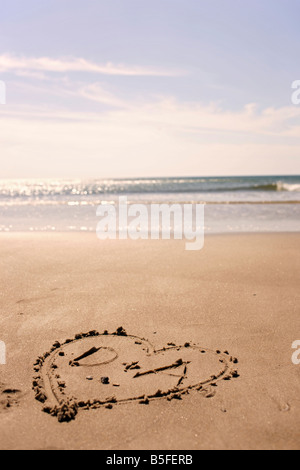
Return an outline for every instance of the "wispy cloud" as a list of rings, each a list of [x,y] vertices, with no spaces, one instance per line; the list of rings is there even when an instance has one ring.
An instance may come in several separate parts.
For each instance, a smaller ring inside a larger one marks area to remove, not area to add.
[[[221,133],[231,138],[241,136],[284,138],[300,139],[300,108],[296,106],[273,107],[263,108],[254,103],[247,104],[241,108],[234,110],[226,108],[219,103],[184,102],[171,96],[155,96],[148,94],[127,97],[119,93],[108,84],[101,82],[86,83],[70,80],[66,77],[60,76],[44,83],[25,82],[21,81],[11,82],[14,90],[26,97],[26,101],[21,105],[5,107],[1,113],[13,117],[27,112],[28,119],[43,115],[46,119],[58,119],[76,121],[91,121],[114,118],[133,125],[142,123],[148,127],[172,130],[174,132],[196,135],[206,133],[214,134]],[[72,102],[72,109],[69,105],[70,98],[74,98]],[[51,109],[48,114],[44,112],[46,108]]]
[[[102,83],[84,84],[65,81],[66,83],[59,82],[50,88],[46,86],[38,86],[26,83],[19,83],[15,85],[27,95],[35,96],[33,104],[26,104],[2,108],[1,114],[7,118],[22,117],[26,119],[44,118],[48,120],[60,121],[95,122],[109,122],[113,125],[130,126],[137,129],[141,127],[180,134],[199,136],[208,134],[230,138],[247,137],[251,139],[266,138],[295,138],[300,144],[300,107],[290,106],[275,108],[265,108],[261,109],[255,104],[248,104],[237,110],[229,110],[216,103],[207,105],[197,102],[182,102],[173,97],[157,97],[150,96],[137,99],[125,99],[110,91]],[[79,106],[74,106],[73,110],[67,108],[63,105],[64,99],[71,97],[106,105],[108,108],[96,108],[92,111],[88,111],[88,107],[82,112]],[[47,100],[42,103],[37,99],[36,95],[46,96]],[[56,105],[53,106],[53,98],[48,103],[49,96],[56,96]]]
[[[114,64],[112,63],[100,64],[89,61],[83,58],[61,58],[39,57],[19,57],[9,54],[2,54],[0,57],[0,72],[17,71],[19,72],[23,70],[28,71],[57,72],[61,73],[72,72],[83,72],[107,75],[126,76],[156,76],[160,77],[167,76],[177,76],[182,74],[184,72],[168,70],[164,70],[157,68],[146,67],[135,65]]]
[[[13,118],[14,119],[0,118],[1,138],[1,177],[109,177],[190,175],[239,174],[275,173],[279,175],[283,172],[292,173],[299,171],[300,142],[290,145],[280,139],[272,139],[258,143],[253,135],[246,139],[229,139],[215,132],[213,140],[202,137],[191,139],[189,135],[183,132],[176,132],[172,129],[149,125],[145,122],[136,120],[132,117],[126,122],[123,115],[113,114],[93,121],[89,120],[83,121],[31,119]]]
[[[101,112],[84,112],[59,109],[32,108],[14,109],[3,107],[0,118],[1,140],[0,147],[2,175],[16,177],[16,167],[22,176],[73,176],[89,177],[95,175],[103,177],[117,176],[170,175],[256,174],[258,170],[262,173],[294,173],[299,170],[300,140],[300,109],[293,107],[259,110],[252,104],[234,112],[223,109],[213,104],[207,107],[197,103],[189,104],[166,98],[142,103],[136,102],[127,107],[117,107]],[[84,91],[81,96],[88,94],[87,98],[118,105],[118,100],[99,86]]]
[[[97,83],[91,84],[79,87],[76,91],[73,92],[73,95],[78,97],[79,96],[86,99],[100,103],[105,104],[112,107],[122,107],[120,108],[128,107],[129,103],[116,97],[114,94],[106,90],[102,85]]]
[[[14,91],[18,99],[1,108],[0,123],[1,137],[0,141],[1,173],[7,177],[24,176],[98,176],[185,175],[242,174],[269,173],[299,173],[300,137],[300,108],[295,106],[263,107],[251,103],[234,110],[218,103],[205,104],[196,100],[187,102],[171,96],[135,93],[128,95],[107,80],[92,75],[87,81],[68,76],[66,67],[60,70],[64,73],[53,76],[50,72],[49,62],[46,68],[21,68],[17,59],[12,69],[25,80],[16,78],[10,81],[11,97]],[[0,70],[4,63],[0,58]]]

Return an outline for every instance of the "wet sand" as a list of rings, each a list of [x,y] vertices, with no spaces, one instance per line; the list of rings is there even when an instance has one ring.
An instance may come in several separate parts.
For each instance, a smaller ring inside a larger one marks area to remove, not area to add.
[[[205,248],[198,252],[185,252],[183,242],[98,241],[93,234],[0,234],[0,338],[7,346],[7,365],[0,365],[0,445],[1,449],[240,449],[300,449],[300,367],[292,363],[292,342],[300,339],[299,292],[300,257],[300,234],[230,235],[206,237]]]

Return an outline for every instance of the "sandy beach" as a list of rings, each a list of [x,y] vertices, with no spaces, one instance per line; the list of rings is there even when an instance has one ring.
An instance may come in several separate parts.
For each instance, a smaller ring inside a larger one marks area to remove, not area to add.
[[[119,241],[99,242],[95,236],[85,234],[1,234],[0,252],[1,280],[0,309],[0,338],[7,346],[7,364],[0,366],[1,397],[0,416],[1,449],[236,449],[300,449],[299,425],[300,419],[299,381],[300,367],[292,363],[292,343],[299,338],[299,298],[300,234],[207,236],[204,250],[197,252],[184,251],[184,243],[176,241],[155,241],[147,242]],[[48,405],[51,409],[51,389],[44,374],[54,363],[53,379],[60,381],[59,390],[66,401],[72,396],[83,401],[74,418],[65,423],[42,411]],[[47,399],[44,404],[36,400],[33,380],[41,377],[42,387]],[[122,326],[129,336],[101,335],[105,331],[112,333]],[[102,333],[97,336],[74,337],[93,330]],[[35,360],[47,352],[52,352],[40,366]],[[77,367],[70,366],[69,358],[78,359]],[[163,396],[155,396],[155,390],[160,390]],[[110,396],[115,397],[111,402],[104,401]],[[79,357],[88,351],[87,357]]]

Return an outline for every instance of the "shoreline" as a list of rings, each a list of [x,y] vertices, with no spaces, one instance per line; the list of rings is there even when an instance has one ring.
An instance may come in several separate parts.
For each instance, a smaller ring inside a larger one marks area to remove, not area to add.
[[[150,238],[147,240],[137,239],[139,240],[132,240],[129,238],[126,240],[119,239],[113,240],[110,239],[106,240],[101,240],[97,238],[96,230],[94,231],[89,231],[84,230],[80,231],[12,231],[10,232],[0,231],[0,237],[5,236],[7,237],[16,235],[25,236],[38,236],[42,235],[48,236],[50,235],[55,237],[56,235],[61,236],[66,236],[70,235],[74,237],[84,235],[90,236],[95,236],[99,242],[105,243],[112,241],[114,242],[119,241],[123,242],[126,241],[150,243],[161,242],[170,242],[181,243],[185,242],[185,239],[179,240],[170,239],[168,240],[162,240],[161,238],[158,240],[154,240]],[[293,231],[252,231],[212,232],[205,233],[205,238],[213,236],[213,237],[230,236],[270,236],[291,235],[295,235],[300,234],[300,229]]]

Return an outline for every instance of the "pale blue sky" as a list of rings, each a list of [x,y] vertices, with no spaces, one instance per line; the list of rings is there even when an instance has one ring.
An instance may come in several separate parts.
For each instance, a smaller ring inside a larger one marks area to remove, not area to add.
[[[300,108],[291,104],[291,83],[300,78],[299,62],[300,52],[300,3],[296,0],[168,0],[1,0],[0,31],[0,78],[7,84],[7,104],[0,107],[0,149],[1,177],[76,177],[151,176],[235,174],[300,174]]]

